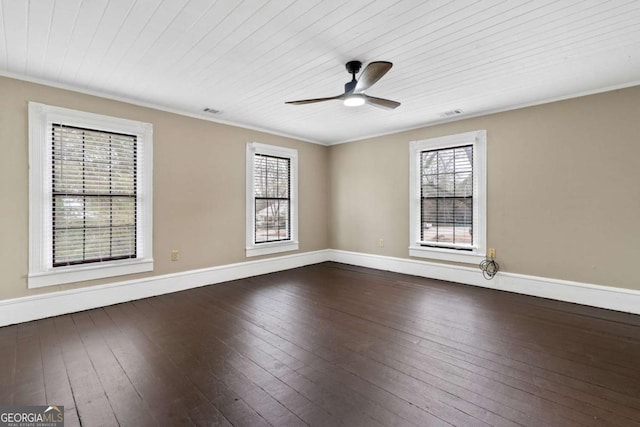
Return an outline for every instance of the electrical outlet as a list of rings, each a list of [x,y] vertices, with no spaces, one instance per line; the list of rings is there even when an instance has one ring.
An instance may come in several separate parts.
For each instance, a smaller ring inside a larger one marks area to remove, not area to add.
[[[172,250],[171,255],[171,260],[174,261],[178,261],[179,259],[179,251],[177,250]]]
[[[492,259],[494,259],[496,256],[496,252],[495,248],[489,248],[488,251],[488,257]]]
[[[378,243],[379,247],[384,247],[384,239],[379,239],[379,242]]]

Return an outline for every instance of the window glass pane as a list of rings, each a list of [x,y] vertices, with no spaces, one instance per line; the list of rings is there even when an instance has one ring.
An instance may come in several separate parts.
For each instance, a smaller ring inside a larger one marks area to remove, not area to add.
[[[136,258],[136,206],[137,194],[136,183],[137,153],[137,140],[134,136],[54,124],[52,128],[52,166],[54,257],[54,266],[102,261],[118,258]]]
[[[455,196],[462,197],[472,197],[473,193],[473,176],[472,172],[461,172],[455,174]]]
[[[455,163],[454,162],[454,149],[449,149],[447,150],[441,150],[437,151],[437,156],[438,174],[452,173],[455,172],[454,167]]]
[[[422,202],[421,229],[421,240],[426,241],[436,241],[437,231],[437,199],[433,198],[423,199]]]
[[[437,185],[438,191],[437,197],[449,197],[453,196],[454,192],[454,179],[455,175],[452,173],[444,173],[438,175],[438,181]]]
[[[122,257],[129,256],[136,251],[136,230],[135,225],[115,227],[111,230],[111,245],[112,257]]]
[[[473,242],[472,236],[473,218],[473,146],[468,146],[445,149],[426,151],[421,152],[421,226],[420,230],[421,240],[426,243],[450,243],[456,246],[471,246]]]
[[[278,174],[279,170],[278,166],[278,159],[271,157],[267,157],[267,161],[266,180],[265,184],[266,186],[266,197],[278,197],[278,180],[279,176]]]
[[[258,154],[254,155],[254,193],[255,211],[254,242],[259,243],[286,240],[290,239],[290,159]]]
[[[268,218],[269,212],[268,201],[264,199],[255,199],[255,242],[257,243],[264,242],[268,241]]]
[[[114,226],[121,226],[126,225],[135,226],[136,220],[136,209],[135,205],[136,201],[135,198],[129,197],[112,197],[111,215],[112,221]]]
[[[257,197],[266,197],[266,181],[267,183],[266,170],[267,170],[266,165],[267,160],[266,157],[257,154],[254,158],[254,195]]]
[[[95,227],[109,227],[111,222],[111,211],[110,207],[111,203],[111,197],[85,197],[85,226],[90,228]]]
[[[449,198],[438,200],[437,215],[437,223],[438,233],[436,237],[436,242],[448,242],[453,243],[453,200]]]
[[[427,152],[421,152],[421,165],[422,175],[437,174],[438,172],[437,156],[437,152],[431,151]]]
[[[83,245],[81,244],[84,238],[84,233],[82,229],[55,229],[53,237],[53,250],[54,262],[59,263],[69,263],[74,261],[83,259],[84,251]]]
[[[54,228],[76,228],[84,226],[84,197],[60,196],[53,196],[53,222]]]
[[[89,260],[98,259],[102,259],[111,257],[111,253],[110,228],[89,228],[85,230],[85,259]]]
[[[455,172],[471,172],[472,170],[473,159],[472,156],[472,147],[463,147],[454,149],[455,157]]]
[[[276,225],[275,230],[276,230],[275,237],[276,240],[282,240],[289,239],[289,200],[279,200],[277,203],[277,211],[274,220]]]

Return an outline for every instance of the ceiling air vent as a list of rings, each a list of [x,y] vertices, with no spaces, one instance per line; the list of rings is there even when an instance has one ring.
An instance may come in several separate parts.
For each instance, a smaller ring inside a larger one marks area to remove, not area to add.
[[[205,107],[203,111],[210,114],[218,114],[222,111],[211,108],[206,108]]]
[[[441,117],[444,118],[448,118],[456,116],[461,114],[464,112],[460,109],[456,109],[448,111],[447,111],[441,114]]]

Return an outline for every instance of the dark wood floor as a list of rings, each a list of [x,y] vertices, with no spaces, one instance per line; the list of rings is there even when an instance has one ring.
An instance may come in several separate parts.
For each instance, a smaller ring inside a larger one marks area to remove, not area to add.
[[[52,404],[65,405],[66,425],[233,425],[262,426],[317,425],[330,426],[453,425],[462,426],[485,425],[578,426],[603,425],[640,426],[640,317],[616,312],[333,263],[322,264],[8,327],[0,329],[0,405]]]

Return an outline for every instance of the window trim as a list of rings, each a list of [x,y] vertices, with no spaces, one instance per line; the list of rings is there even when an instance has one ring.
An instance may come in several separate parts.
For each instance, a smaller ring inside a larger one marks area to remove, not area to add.
[[[152,124],[80,111],[33,102],[28,102],[29,128],[29,259],[28,288],[36,288],[75,282],[144,272],[153,271],[152,240],[152,149],[153,129]],[[138,165],[137,206],[138,225],[136,230],[137,258],[133,259],[107,261],[98,263],[53,267],[52,262],[52,202],[51,129],[53,123],[61,123],[71,126],[82,127],[113,132],[133,134],[137,137],[138,151],[141,161]]]
[[[298,233],[298,153],[296,149],[287,148],[253,142],[248,142],[246,148],[246,245],[245,249],[246,257],[250,257],[299,250]],[[255,213],[254,180],[255,167],[254,162],[255,154],[260,154],[290,159],[290,181],[289,185],[290,195],[290,239],[281,241],[260,243],[255,243]]]
[[[410,233],[409,256],[464,263],[477,263],[486,257],[486,129],[476,131],[410,142]],[[451,148],[469,144],[473,145],[473,171],[474,175],[473,184],[473,235],[474,241],[471,250],[431,247],[425,247],[420,244],[420,185],[419,181],[420,159],[419,153],[426,150],[433,150]]]

